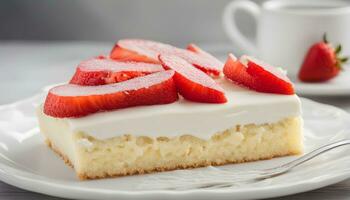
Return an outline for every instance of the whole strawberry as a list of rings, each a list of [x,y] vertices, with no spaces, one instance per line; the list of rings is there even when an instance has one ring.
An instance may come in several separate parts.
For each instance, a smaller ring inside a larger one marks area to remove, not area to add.
[[[329,80],[337,76],[342,68],[343,63],[347,62],[348,58],[346,57],[339,57],[342,48],[340,44],[334,49],[331,44],[328,43],[326,36],[326,34],[324,34],[322,43],[321,41],[311,46],[304,59],[304,61],[300,69],[298,76],[301,81],[308,82],[321,82]]]

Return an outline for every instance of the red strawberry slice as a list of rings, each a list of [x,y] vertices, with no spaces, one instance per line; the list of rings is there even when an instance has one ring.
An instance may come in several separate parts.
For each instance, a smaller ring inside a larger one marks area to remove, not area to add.
[[[44,106],[44,113],[51,116],[60,118],[69,117],[78,117],[101,111],[117,109],[135,106],[144,105],[167,104],[176,101],[178,97],[175,84],[172,77],[174,76],[174,71],[169,70],[151,74],[146,76],[136,78],[122,82],[113,84],[97,86],[81,86],[73,84],[68,84],[55,87],[50,90],[46,98]]]
[[[244,57],[242,59],[248,61],[247,65],[248,65],[247,71],[254,79],[255,84],[253,88],[258,91],[262,92],[271,93],[284,94],[288,95],[295,94],[294,88],[292,83],[284,73],[280,70],[267,64],[257,60],[251,57]]]
[[[138,40],[127,39],[123,40],[119,40],[111,52],[110,57],[113,59],[125,61],[132,61],[143,62],[158,63],[158,54],[171,54],[176,55],[184,59],[192,64],[196,67],[205,72],[209,74],[215,75],[219,75],[222,67],[222,63],[216,61],[216,59],[212,59],[206,56],[186,50],[174,47],[170,45],[148,40]]]
[[[137,62],[152,63],[156,64],[160,62],[158,60],[148,56],[142,54],[136,51],[130,50],[126,48],[120,47],[121,46],[117,43],[112,50],[110,54],[110,58],[120,61],[130,61]]]
[[[101,59],[97,58],[95,59],[91,59],[80,63],[77,68],[75,73],[70,82],[71,84],[86,85],[91,85],[89,86],[97,85],[101,85],[113,83],[120,82],[133,78],[146,75],[152,73],[156,72],[163,71],[163,67],[158,64],[141,63],[131,62],[121,62],[108,59]]]
[[[192,43],[188,44],[188,45],[186,49],[193,52],[206,57],[216,63],[215,66],[223,66],[223,63],[216,58],[212,55],[200,48],[196,45]]]
[[[241,85],[243,85],[249,88],[252,88],[254,84],[254,80],[252,76],[247,72],[247,67],[240,62],[233,54],[229,54],[229,55],[225,64],[223,70],[224,75],[229,79]]]
[[[246,56],[242,56],[239,61],[231,54],[230,54],[224,67],[224,73],[227,78],[237,83],[259,92],[269,93],[284,94],[289,95],[295,93],[293,86],[290,80],[279,70],[269,65],[255,59],[251,57]]]
[[[209,75],[215,76],[219,76],[223,65],[221,62],[217,62],[216,58],[215,60],[214,60],[200,54],[195,53],[190,51],[181,49],[177,49],[177,51],[171,54],[175,55],[185,60],[200,70],[204,72]]]
[[[201,54],[208,56],[212,56],[200,48],[196,45],[192,43],[191,43],[189,44],[188,45],[186,49],[193,52],[200,54]]]
[[[110,57],[107,55],[99,55],[94,58],[96,59],[107,59]]]
[[[164,68],[173,70],[176,72],[174,78],[177,88],[179,92],[184,98],[192,101],[208,103],[223,103],[228,102],[224,94],[224,90],[210,77],[206,74],[199,70],[195,68],[189,63],[185,60],[177,56],[173,55],[166,55],[160,54],[159,58]]]

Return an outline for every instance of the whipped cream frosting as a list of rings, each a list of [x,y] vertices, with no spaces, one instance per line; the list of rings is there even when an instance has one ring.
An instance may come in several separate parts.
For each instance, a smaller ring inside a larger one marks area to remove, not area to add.
[[[131,134],[137,136],[145,136],[154,137],[163,136],[170,137],[188,134],[204,139],[209,139],[213,134],[233,127],[237,125],[272,123],[288,117],[295,117],[301,115],[301,107],[299,98],[295,95],[284,95],[260,93],[238,86],[224,79],[217,80],[225,91],[228,102],[223,104],[212,104],[192,102],[186,100],[182,98],[178,101],[171,104],[134,107],[92,114],[85,117],[77,118],[63,118],[68,124],[72,132],[77,132],[81,131],[98,139],[106,139],[127,134]]]

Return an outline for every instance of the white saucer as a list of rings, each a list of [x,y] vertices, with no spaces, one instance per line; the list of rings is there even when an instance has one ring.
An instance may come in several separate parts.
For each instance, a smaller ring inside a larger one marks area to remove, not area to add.
[[[323,83],[305,83],[298,81],[294,81],[295,83],[295,88],[297,92],[297,94],[307,96],[350,96],[350,67],[348,66],[344,66],[345,70],[341,72],[338,76],[331,80]]]
[[[266,198],[287,195],[311,190],[339,182],[350,177],[350,154],[346,151],[346,147],[334,150],[295,169],[284,175],[259,182],[221,189],[190,189],[178,191],[161,189],[170,185],[166,182],[162,185],[157,185],[157,180],[164,180],[164,176],[176,178],[181,181],[181,176],[186,175],[194,180],[200,176],[208,176],[209,172],[213,176],[213,168],[201,168],[193,170],[185,170],[145,175],[90,181],[79,181],[71,168],[65,165],[63,161],[44,144],[43,137],[39,134],[34,111],[35,107],[42,101],[43,95],[36,96],[10,105],[0,106],[0,179],[7,183],[27,190],[59,197],[83,199],[211,199],[245,199]],[[340,109],[308,100],[302,98],[303,110],[303,117],[305,121],[305,138],[306,152],[325,144],[345,138],[350,136],[350,115]],[[245,170],[271,168],[296,158],[294,157],[285,157],[270,160],[218,167],[223,169],[239,171],[243,174]],[[185,187],[187,182],[182,182]]]

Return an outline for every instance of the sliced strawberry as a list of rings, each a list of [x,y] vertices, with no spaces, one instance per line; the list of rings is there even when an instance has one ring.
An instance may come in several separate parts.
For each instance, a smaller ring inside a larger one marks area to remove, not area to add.
[[[81,86],[73,84],[68,84],[55,87],[50,90],[46,98],[44,106],[44,113],[51,116],[60,118],[69,117],[78,117],[101,111],[117,109],[142,105],[167,104],[176,101],[178,97],[175,84],[173,80],[174,72],[175,71],[169,70],[151,74],[146,76],[136,78],[122,82],[113,84],[97,86]]]
[[[200,54],[202,54],[208,56],[208,55],[211,56],[211,55],[204,51],[196,45],[192,43],[188,44],[188,45],[186,49],[193,52]]]
[[[156,72],[163,71],[163,67],[159,64],[155,64],[130,62],[122,62],[111,60],[106,58],[102,59],[96,58],[81,62],[78,66],[75,73],[70,82],[71,84],[86,85],[91,85],[89,86],[97,85],[101,85],[113,83],[120,82],[133,78],[146,75],[152,73]]]
[[[259,92],[270,93],[285,94],[289,95],[295,93],[293,86],[290,80],[279,70],[273,67],[259,61],[251,57],[243,56],[238,60],[230,53],[223,70],[226,77],[231,80],[241,85],[243,85],[251,89],[255,90]]]
[[[291,82],[285,74],[280,70],[267,64],[257,60],[251,57],[243,57],[242,59],[247,61],[247,67],[248,65],[247,71],[254,79],[254,83],[253,88],[258,91],[260,92],[273,93],[290,95],[295,93],[292,82]]]
[[[183,59],[190,63],[197,68],[206,73],[209,75],[216,76],[220,75],[221,70],[223,66],[223,64],[222,63],[217,61],[217,59],[212,59],[208,57],[201,54],[198,54],[191,51],[180,49],[178,49],[173,53],[172,54],[182,58]]]
[[[110,57],[107,55],[99,55],[94,58],[96,59],[107,59]]]
[[[111,52],[110,57],[113,59],[124,61],[132,61],[143,62],[158,63],[158,54],[171,54],[176,55],[184,59],[192,64],[196,67],[205,72],[209,74],[215,75],[219,75],[221,69],[223,65],[215,59],[210,58],[201,54],[196,53],[169,45],[157,42],[146,40],[138,40],[127,39],[123,40],[119,40]]]
[[[120,61],[132,61],[137,62],[152,63],[156,64],[160,62],[159,61],[148,56],[143,55],[135,51],[130,50],[125,48],[120,47],[117,43],[112,50],[110,54],[110,58],[113,59]]]
[[[248,74],[247,69],[247,67],[240,62],[233,54],[229,54],[229,55],[225,64],[223,70],[224,75],[229,79],[241,85],[243,85],[249,88],[252,88],[254,84],[254,80],[250,74]]]
[[[208,103],[223,103],[228,102],[224,94],[224,90],[210,77],[206,74],[199,70],[195,68],[189,63],[185,60],[177,56],[173,55],[166,55],[160,54],[159,58],[164,68],[173,70],[176,72],[174,78],[177,88],[179,92],[184,98],[192,101]]]
[[[188,44],[188,45],[186,49],[193,52],[206,57],[212,60],[212,62],[215,62],[216,63],[215,66],[223,66],[223,63],[216,58],[214,56],[200,48],[196,45],[192,43]]]

